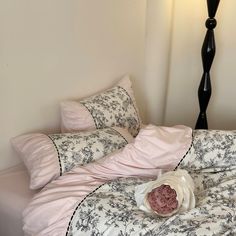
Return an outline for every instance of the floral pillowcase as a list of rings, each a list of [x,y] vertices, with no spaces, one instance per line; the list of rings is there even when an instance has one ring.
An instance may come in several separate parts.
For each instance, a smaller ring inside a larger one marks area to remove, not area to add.
[[[138,134],[141,124],[141,119],[140,119],[133,92],[131,82],[129,76],[124,76],[116,86],[101,93],[82,100],[78,102],[76,101],[66,101],[61,103],[61,122],[62,120],[61,128],[62,132],[69,132],[83,130],[101,129],[101,128],[117,126],[118,127],[122,127],[128,129],[130,133],[134,136]]]
[[[118,127],[111,128],[106,128],[92,131],[88,131],[73,133],[67,133],[46,135],[39,133],[27,134],[18,136],[11,139],[11,142],[13,146],[23,160],[26,166],[30,176],[30,189],[36,189],[41,188],[51,181],[75,167],[89,163],[103,157],[116,150],[123,148],[127,143],[131,142],[133,138],[126,129]]]

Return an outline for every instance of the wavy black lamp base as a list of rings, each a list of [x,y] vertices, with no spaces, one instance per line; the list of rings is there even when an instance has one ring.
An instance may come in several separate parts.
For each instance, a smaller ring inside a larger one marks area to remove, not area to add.
[[[195,129],[208,129],[208,126],[206,113],[200,113],[197,120],[196,124]]]
[[[214,17],[216,13],[220,0],[207,0],[208,11],[208,15],[210,17],[207,19],[205,24],[208,30],[207,30],[205,38],[203,43],[201,52],[203,67],[203,73],[199,87],[198,91],[198,95],[200,111],[196,124],[195,129],[208,129],[207,117],[206,112],[207,108],[211,95],[211,90],[210,71],[211,67],[215,54],[215,48],[214,27],[215,29],[217,23]]]

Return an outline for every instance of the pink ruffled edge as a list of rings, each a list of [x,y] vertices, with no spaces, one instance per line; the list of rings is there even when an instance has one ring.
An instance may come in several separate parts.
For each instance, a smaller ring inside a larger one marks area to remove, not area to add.
[[[52,142],[48,136],[43,134],[37,133],[32,134],[27,134],[18,136],[11,139],[12,145],[19,155],[23,161],[29,173],[30,177],[30,189],[38,189],[43,187],[49,182],[59,177],[60,173],[60,169],[57,152]]]
[[[82,105],[78,102],[74,101],[63,101],[65,102],[61,102],[60,106],[61,114],[61,132],[71,132],[89,130],[96,129],[96,127],[93,119],[91,115],[87,109]]]

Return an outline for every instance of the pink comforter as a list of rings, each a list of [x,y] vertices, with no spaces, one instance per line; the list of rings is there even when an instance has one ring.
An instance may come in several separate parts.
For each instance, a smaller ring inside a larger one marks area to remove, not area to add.
[[[186,153],[190,147],[192,139],[192,130],[184,126],[176,126],[171,128],[167,127],[157,127],[153,125],[148,125],[140,131],[134,142],[127,145],[122,151],[118,151],[96,162],[81,167],[77,167],[69,173],[48,184],[42,191],[35,196],[23,213],[24,219],[24,231],[26,235],[31,235],[35,236],[43,235],[58,236],[65,235],[71,217],[78,203],[88,194],[102,184],[110,180],[120,177],[140,176],[153,177],[157,176],[163,171],[167,171],[172,170]]]

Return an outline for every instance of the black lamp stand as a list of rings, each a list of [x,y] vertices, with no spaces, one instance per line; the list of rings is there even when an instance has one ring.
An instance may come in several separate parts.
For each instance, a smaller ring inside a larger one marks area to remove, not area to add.
[[[211,95],[211,90],[210,71],[211,67],[215,54],[215,47],[214,28],[216,27],[217,23],[216,19],[214,18],[217,11],[217,10],[220,0],[207,0],[208,13],[208,17],[209,17],[206,21],[205,25],[207,29],[206,35],[202,46],[201,52],[203,67],[203,73],[199,87],[198,92],[198,97],[200,109],[200,111],[196,124],[195,129],[208,129],[207,117],[206,112],[207,108]]]

